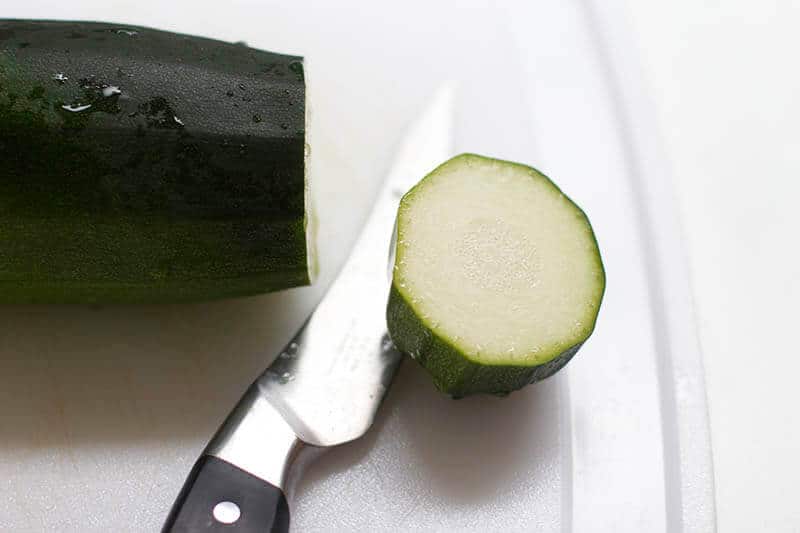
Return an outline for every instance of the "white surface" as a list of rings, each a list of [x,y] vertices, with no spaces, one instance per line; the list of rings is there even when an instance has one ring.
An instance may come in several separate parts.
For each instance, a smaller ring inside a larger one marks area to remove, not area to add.
[[[717,2],[630,0],[629,5],[633,21],[676,182],[689,250],[692,279],[698,310],[699,330],[706,362],[720,529],[726,532],[800,532],[800,508],[797,504],[797,482],[800,477],[800,418],[797,381],[800,364],[791,337],[796,329],[800,296],[800,253],[796,244],[800,218],[796,203],[800,193],[800,98],[800,71],[795,67],[800,38],[800,3],[774,0]]]
[[[634,69],[616,47],[618,4],[603,2],[602,12],[580,2],[519,2],[500,9],[487,2],[459,2],[459,9],[428,2],[395,4],[230,2],[201,8],[187,3],[100,2],[55,6],[35,0],[6,9],[4,16],[123,20],[304,54],[311,58],[317,134],[313,149],[320,220],[321,280],[315,288],[237,301],[185,306],[92,309],[70,308],[0,308],[0,420],[4,421],[0,453],[1,531],[157,531],[195,456],[246,386],[292,334],[347,251],[403,126],[443,78],[461,80],[458,148],[529,162],[550,175],[591,216],[604,256],[609,283],[595,334],[564,373],[505,399],[472,398],[454,402],[436,393],[425,376],[412,364],[405,364],[373,430],[364,439],[323,456],[300,482],[293,502],[295,531],[661,531],[713,529],[714,520],[701,367],[692,341],[690,312],[677,239],[661,163],[653,143]]]

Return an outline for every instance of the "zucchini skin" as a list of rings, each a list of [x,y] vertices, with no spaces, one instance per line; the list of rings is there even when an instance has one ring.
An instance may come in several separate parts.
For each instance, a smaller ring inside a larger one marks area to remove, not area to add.
[[[305,86],[302,58],[256,50],[240,45],[138,27],[103,23],[0,20],[0,299],[0,303],[130,303],[195,301],[249,295],[309,284],[305,202]]]
[[[501,365],[488,365],[470,360],[459,350],[429,328],[416,314],[410,304],[392,283],[387,308],[387,324],[393,342],[400,351],[409,355],[429,373],[437,389],[458,399],[468,395],[482,393],[504,396],[527,385],[548,378],[565,366],[578,351],[583,342],[565,349],[562,353],[545,363],[533,366]]]

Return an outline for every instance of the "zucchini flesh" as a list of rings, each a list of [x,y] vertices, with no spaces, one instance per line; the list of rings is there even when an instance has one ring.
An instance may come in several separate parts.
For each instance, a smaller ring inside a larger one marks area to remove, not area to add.
[[[307,237],[305,165],[305,84],[302,59],[218,41],[138,27],[102,23],[0,20],[0,303],[176,302],[251,295],[310,283],[310,244]]]
[[[409,354],[430,372],[438,389],[458,397],[475,393],[504,394],[549,376],[564,366],[593,331],[605,285],[605,274],[594,234],[585,214],[546,177],[531,167],[465,153],[441,165],[404,196],[398,212],[398,231],[392,287],[387,310],[388,329],[396,347]]]

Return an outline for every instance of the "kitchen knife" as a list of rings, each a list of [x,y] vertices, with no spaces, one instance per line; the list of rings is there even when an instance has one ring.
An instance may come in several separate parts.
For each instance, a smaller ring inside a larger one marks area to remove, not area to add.
[[[218,532],[288,532],[289,512],[285,492],[290,471],[304,448],[322,449],[352,441],[367,432],[401,361],[386,332],[385,308],[388,295],[387,256],[395,247],[389,243],[400,197],[423,176],[452,155],[453,89],[448,86],[439,89],[426,110],[414,123],[402,143],[365,226],[341,272],[302,328],[263,374],[249,388],[195,463],[164,525],[163,533]]]

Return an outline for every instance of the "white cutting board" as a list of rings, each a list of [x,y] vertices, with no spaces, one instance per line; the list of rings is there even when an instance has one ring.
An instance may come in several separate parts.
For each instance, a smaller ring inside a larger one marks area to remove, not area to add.
[[[157,531],[195,458],[246,386],[264,368],[306,316],[345,257],[404,128],[443,80],[459,82],[457,148],[531,163],[549,175],[590,214],[604,257],[609,284],[595,333],[568,367],[555,377],[503,399],[482,397],[453,401],[438,394],[414,363],[405,363],[372,431],[359,441],[332,451],[311,465],[292,496],[293,532],[380,531],[497,532],[547,531],[608,532],[712,531],[714,527],[713,481],[702,367],[694,336],[690,299],[668,177],[619,1],[503,2],[302,2],[90,1],[53,4],[45,0],[29,0],[3,6],[2,17],[112,20],[246,42],[255,47],[303,54],[309,59],[315,132],[312,155],[322,271],[316,287],[235,301],[164,307],[0,307],[0,531],[117,532]]]

